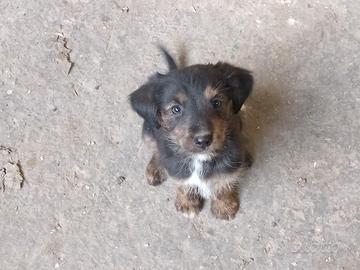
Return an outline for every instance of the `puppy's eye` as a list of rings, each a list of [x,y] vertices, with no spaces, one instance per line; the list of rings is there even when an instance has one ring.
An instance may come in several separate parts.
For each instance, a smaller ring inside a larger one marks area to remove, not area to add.
[[[177,115],[182,113],[182,109],[180,105],[175,105],[171,107],[171,110],[173,114]]]
[[[220,108],[221,106],[221,101],[218,99],[215,99],[211,100],[211,103],[214,109]]]

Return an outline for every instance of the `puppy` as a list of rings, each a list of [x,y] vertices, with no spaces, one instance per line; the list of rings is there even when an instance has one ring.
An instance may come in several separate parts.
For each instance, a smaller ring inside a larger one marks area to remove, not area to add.
[[[223,219],[233,219],[239,209],[238,186],[239,177],[243,169],[250,166],[250,157],[244,147],[241,137],[241,121],[238,113],[252,90],[253,78],[249,71],[220,61],[216,64],[196,65],[178,68],[174,60],[164,48],[160,47],[168,63],[169,71],[165,74],[156,74],[149,78],[147,82],[129,96],[133,110],[144,119],[143,128],[143,137],[154,142],[154,153],[146,169],[146,178],[150,185],[159,185],[168,178],[177,180],[178,184],[175,205],[177,210],[192,216],[200,212],[206,199],[211,199],[211,210],[215,217]]]

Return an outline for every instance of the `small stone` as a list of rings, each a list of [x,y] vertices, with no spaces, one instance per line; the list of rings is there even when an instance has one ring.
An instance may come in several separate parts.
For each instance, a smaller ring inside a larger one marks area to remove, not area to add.
[[[126,179],[124,176],[119,176],[117,179],[118,184],[120,185],[127,180]]]
[[[301,178],[298,178],[297,183],[299,186],[304,187],[305,187],[305,186],[307,183],[307,178],[303,177],[299,177]]]
[[[268,254],[272,251],[272,245],[269,243],[267,243],[264,249],[264,251],[267,255]]]

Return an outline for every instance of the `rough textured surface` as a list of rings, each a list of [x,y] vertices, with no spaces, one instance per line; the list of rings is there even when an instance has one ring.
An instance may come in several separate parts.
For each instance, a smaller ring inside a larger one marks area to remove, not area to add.
[[[48,1],[2,0],[0,22],[0,182],[0,269],[360,269],[360,263],[360,89],[360,2],[335,0],[219,1],[223,4],[209,4],[216,1],[112,1],[78,0]],[[209,213],[209,203],[198,217],[191,220],[176,212],[173,201],[175,194],[174,183],[167,182],[159,187],[149,187],[143,175],[150,156],[140,139],[140,119],[130,110],[127,98],[153,71],[164,70],[165,66],[154,44],[160,41],[175,52],[187,51],[189,63],[225,61],[253,70],[257,84],[244,112],[245,126],[255,157],[254,167],[242,179],[240,212],[232,222],[215,220]]]

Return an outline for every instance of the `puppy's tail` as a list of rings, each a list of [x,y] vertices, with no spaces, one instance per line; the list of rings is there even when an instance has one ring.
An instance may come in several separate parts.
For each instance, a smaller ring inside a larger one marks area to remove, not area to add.
[[[169,71],[174,70],[176,70],[178,68],[176,63],[172,56],[168,53],[168,52],[162,45],[158,45],[159,50],[161,51],[166,60],[168,67]]]

